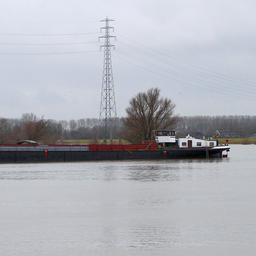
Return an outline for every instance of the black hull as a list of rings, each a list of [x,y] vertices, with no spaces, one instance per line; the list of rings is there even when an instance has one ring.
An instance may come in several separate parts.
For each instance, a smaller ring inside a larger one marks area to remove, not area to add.
[[[0,151],[0,163],[32,163],[43,162],[73,162],[84,161],[119,160],[150,160],[173,159],[184,159],[188,158],[191,159],[195,158],[199,159],[206,158],[222,158],[222,152],[227,150],[221,149],[209,149],[205,148],[195,149],[180,149],[176,148],[174,149],[170,149],[154,151],[91,151],[48,151],[46,155],[44,151]]]

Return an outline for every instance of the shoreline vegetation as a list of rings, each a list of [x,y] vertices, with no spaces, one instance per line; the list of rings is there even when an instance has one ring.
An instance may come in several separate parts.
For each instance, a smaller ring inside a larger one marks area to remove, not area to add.
[[[38,117],[32,113],[26,113],[20,118],[16,119],[0,118],[0,144],[16,144],[21,141],[28,140],[36,141],[41,144],[86,144],[105,143],[103,139],[111,136],[105,136],[106,131],[105,127],[98,118],[84,118],[75,120],[60,120],[46,119],[42,117]],[[168,129],[176,130],[177,137],[186,137],[188,134],[196,138],[215,138],[219,140],[220,144],[225,144],[227,139],[229,144],[256,144],[256,116],[202,116],[186,117],[178,116],[176,121],[177,123]],[[115,138],[111,143],[118,144],[139,143],[144,140],[148,140],[148,136],[141,135],[137,139],[129,132],[130,128],[125,125],[124,118],[116,118],[112,120],[115,124],[112,131],[112,137]],[[145,126],[142,130],[147,130],[149,129]],[[136,125],[136,127],[142,127],[142,125]],[[109,145],[110,140],[106,141]],[[154,125],[153,127],[159,127]]]

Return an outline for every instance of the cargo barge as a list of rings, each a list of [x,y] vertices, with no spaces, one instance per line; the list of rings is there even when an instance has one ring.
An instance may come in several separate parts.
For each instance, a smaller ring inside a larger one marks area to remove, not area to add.
[[[24,163],[47,162],[64,162],[87,161],[114,160],[158,160],[163,159],[208,158],[219,158],[226,157],[230,149],[229,145],[219,145],[217,140],[207,140],[197,139],[190,136],[183,138],[176,139],[175,131],[155,131],[155,141],[152,141],[140,144],[99,144],[77,145],[42,145],[34,143],[30,143],[18,145],[0,145],[0,163]]]

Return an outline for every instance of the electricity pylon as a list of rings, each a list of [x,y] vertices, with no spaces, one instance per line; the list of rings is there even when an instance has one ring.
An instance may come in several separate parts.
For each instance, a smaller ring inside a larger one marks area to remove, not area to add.
[[[100,47],[104,49],[103,75],[102,80],[101,96],[100,113],[100,121],[103,122],[104,128],[104,136],[105,141],[108,139],[112,140],[114,123],[117,116],[115,99],[114,84],[112,65],[111,54],[111,50],[116,46],[111,43],[111,39],[116,37],[110,33],[114,31],[114,26],[110,26],[110,22],[115,21],[112,19],[106,18],[100,22],[104,22],[104,26],[100,28],[102,33],[104,30],[104,35],[100,36],[99,39],[103,39],[103,43]]]

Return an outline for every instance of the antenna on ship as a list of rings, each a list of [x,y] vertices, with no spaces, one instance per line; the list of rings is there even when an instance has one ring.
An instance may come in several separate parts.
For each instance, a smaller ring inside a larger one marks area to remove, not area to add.
[[[113,124],[117,116],[115,99],[114,84],[112,65],[111,54],[111,50],[116,46],[110,42],[112,38],[117,38],[110,33],[114,31],[114,27],[110,26],[110,22],[115,21],[107,17],[99,22],[104,22],[104,27],[101,27],[101,32],[105,31],[103,36],[99,36],[99,40],[103,40],[103,44],[99,47],[104,49],[103,73],[102,80],[101,96],[100,111],[100,116],[99,114],[100,121],[104,126],[104,140],[110,139],[111,141],[113,138]]]

